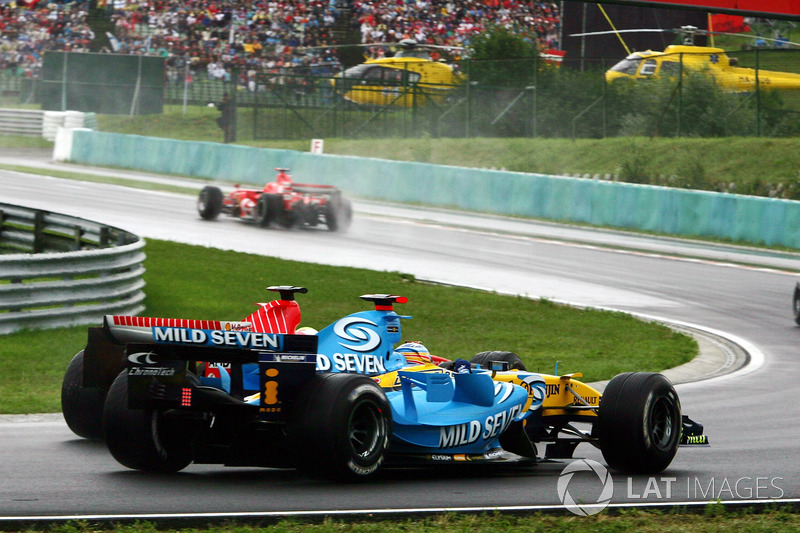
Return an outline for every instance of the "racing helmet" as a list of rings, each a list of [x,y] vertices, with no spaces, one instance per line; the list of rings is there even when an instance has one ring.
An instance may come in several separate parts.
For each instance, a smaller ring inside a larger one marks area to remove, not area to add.
[[[395,351],[403,355],[409,364],[419,364],[432,363],[431,355],[428,349],[423,344],[418,341],[408,341],[397,347]]]

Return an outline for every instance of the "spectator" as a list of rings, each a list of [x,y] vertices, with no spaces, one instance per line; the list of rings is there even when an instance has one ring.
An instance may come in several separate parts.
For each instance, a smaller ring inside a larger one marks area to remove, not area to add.
[[[221,101],[216,106],[220,113],[220,116],[216,120],[217,125],[223,130],[224,138],[224,142],[227,143],[234,142],[235,140],[234,130],[235,126],[234,106],[230,99],[229,95],[225,93]]]
[[[118,0],[106,4],[122,54],[158,54],[166,57],[168,68],[183,68],[188,62],[195,76],[200,69],[206,69],[209,79],[229,79],[233,68],[281,70],[297,66],[329,69],[339,64],[332,49],[325,50],[324,46],[334,44],[331,31],[340,13],[338,6],[349,3],[332,0],[233,0],[222,3],[212,0]],[[425,44],[467,46],[474,35],[494,24],[502,24],[536,40],[544,47],[557,47],[560,28],[558,3],[526,0],[353,0],[350,4],[351,25],[360,31],[362,42],[395,42],[408,37]],[[87,23],[87,2],[78,2],[50,4],[12,0],[0,5],[0,69],[11,69],[19,75],[38,77],[43,52],[50,50],[88,51],[94,36]],[[301,59],[296,47],[321,47]]]

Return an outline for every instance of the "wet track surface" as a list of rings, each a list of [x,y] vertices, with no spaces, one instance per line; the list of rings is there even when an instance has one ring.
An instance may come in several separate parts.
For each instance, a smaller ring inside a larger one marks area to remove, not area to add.
[[[791,298],[800,258],[792,254],[770,254],[734,248],[585,230],[519,220],[358,202],[353,225],[348,232],[265,230],[224,218],[211,223],[198,219],[192,197],[0,171],[1,201],[43,208],[109,223],[142,235],[314,262],[408,272],[420,278],[632,312],[726,332],[757,353],[759,365],[726,378],[677,386],[684,412],[703,422],[713,445],[709,448],[681,449],[670,468],[655,478],[614,475],[613,503],[656,503],[691,501],[800,498],[800,467],[796,460],[800,426],[791,398],[798,393],[798,330],[791,317]],[[123,469],[100,444],[76,438],[56,415],[35,419],[0,418],[0,453],[4,458],[0,488],[0,516],[195,513],[259,513],[301,511],[531,506],[561,504],[556,485],[564,463],[461,469],[387,469],[376,479],[359,485],[332,485],[288,471],[193,465],[175,476],[150,475]],[[589,502],[601,492],[596,477],[576,478],[571,488]],[[582,444],[576,454],[601,461],[600,452]]]

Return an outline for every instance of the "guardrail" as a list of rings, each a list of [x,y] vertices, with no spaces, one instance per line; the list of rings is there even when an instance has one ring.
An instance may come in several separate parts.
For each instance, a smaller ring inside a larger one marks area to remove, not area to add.
[[[78,218],[4,203],[0,203],[0,335],[24,329],[46,329],[99,322],[104,314],[136,314],[143,310],[144,239],[117,228]]]
[[[48,111],[21,109],[0,109],[0,133],[18,135],[43,137],[48,140],[53,141],[59,127],[96,129],[97,125],[96,114],[77,111]]]
[[[13,109],[0,109],[0,133],[29,136],[42,136],[43,130],[44,111],[39,110]]]

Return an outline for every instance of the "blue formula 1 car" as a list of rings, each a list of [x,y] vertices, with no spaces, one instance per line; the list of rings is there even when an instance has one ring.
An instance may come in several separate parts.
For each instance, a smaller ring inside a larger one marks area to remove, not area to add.
[[[63,415],[74,432],[84,437],[104,437],[111,454],[122,464],[133,469],[168,472],[196,463],[292,468],[343,480],[366,479],[384,464],[528,461],[569,458],[583,441],[599,447],[610,468],[633,473],[656,473],[668,468],[680,444],[708,444],[700,425],[683,416],[674,387],[660,374],[638,372],[617,375],[602,393],[576,379],[580,374],[556,376],[527,372],[520,358],[511,352],[482,352],[470,360],[447,361],[432,357],[419,342],[394,347],[401,341],[401,318],[393,309],[406,298],[383,294],[360,296],[375,308],[349,315],[318,331],[299,328],[300,314],[294,294],[307,292],[303,287],[270,287],[282,295],[242,321],[231,322],[116,316],[106,316],[102,327],[90,328],[87,347],[75,356],[65,376],[62,392]],[[591,431],[577,429],[577,422],[591,423]]]

